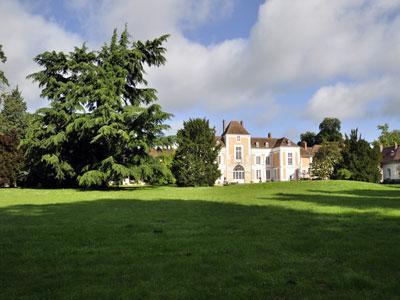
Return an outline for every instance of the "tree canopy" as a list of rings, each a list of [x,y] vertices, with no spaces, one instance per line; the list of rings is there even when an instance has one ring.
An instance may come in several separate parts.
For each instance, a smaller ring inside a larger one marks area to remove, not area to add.
[[[320,130],[316,137],[316,143],[318,144],[322,144],[322,142],[341,142],[343,139],[341,132],[340,133],[341,127],[341,123],[339,119],[335,118],[324,118],[324,120],[320,123],[319,128]]]
[[[311,147],[315,145],[316,143],[316,138],[317,134],[313,132],[309,131],[306,132],[300,135],[300,140],[299,145],[301,145],[301,142],[306,142],[307,144],[307,146]]]
[[[380,135],[376,141],[373,143],[377,146],[382,145],[383,147],[387,147],[392,146],[396,143],[400,146],[400,130],[389,130],[389,126],[386,122],[385,124],[377,126],[378,130],[380,130]]]
[[[216,144],[215,133],[215,128],[210,128],[208,119],[191,119],[183,124],[183,129],[179,130],[177,134],[177,141],[178,147],[174,159],[172,168],[176,181],[179,186],[210,186],[214,185],[216,180],[221,176],[218,166],[217,159],[220,147]]]
[[[311,171],[312,175],[319,178],[324,180],[332,178],[336,167],[341,159],[341,151],[338,142],[328,142],[324,141],[315,156],[311,165]]]
[[[115,30],[109,43],[105,44],[99,51],[89,51],[85,44],[69,53],[59,52],[45,52],[37,56],[35,60],[43,70],[29,75],[42,89],[41,96],[50,99],[50,107],[39,109],[33,117],[23,145],[30,175],[31,184],[54,185],[62,186],[79,184],[84,187],[94,187],[107,186],[111,181],[118,182],[127,177],[142,181],[155,165],[154,159],[149,154],[150,149],[160,143],[164,130],[169,127],[163,123],[172,115],[162,111],[161,107],[155,103],[157,99],[156,90],[148,87],[145,77],[145,64],[149,67],[162,65],[166,62],[165,55],[166,50],[162,45],[169,36],[165,35],[150,41],[131,41],[126,28],[119,36]]]
[[[0,70],[0,87],[1,89],[2,85],[8,85],[8,82],[6,77],[4,73],[4,71]],[[2,45],[0,45],[0,61],[1,63],[5,63],[7,59],[3,50],[2,49]]]
[[[339,119],[335,118],[324,118],[322,122],[319,125],[319,130],[318,134],[310,131],[305,132],[300,135],[300,139],[299,146],[303,141],[307,142],[307,145],[311,147],[316,144],[321,144],[324,142],[337,142],[341,143],[343,139],[341,132],[340,133],[341,127],[341,123]]]
[[[344,146],[342,153],[342,160],[338,168],[338,174],[348,174],[346,179],[356,180],[356,181],[379,182],[381,178],[380,167],[379,169],[380,163],[381,155],[378,147],[371,147],[371,145],[358,134],[358,128],[351,131],[349,136],[345,136]],[[343,172],[344,169],[347,172]]]
[[[17,87],[9,93],[4,93],[2,97],[2,109],[0,115],[0,132],[4,133],[9,132],[14,129],[20,140],[23,137],[27,126],[27,106],[24,100],[18,87]]]
[[[16,186],[17,182],[21,177],[24,159],[22,151],[19,147],[20,141],[24,136],[27,124],[27,119],[26,104],[24,101],[18,88],[16,88],[9,93],[3,93],[1,96],[2,102],[2,108],[0,114],[0,185]]]

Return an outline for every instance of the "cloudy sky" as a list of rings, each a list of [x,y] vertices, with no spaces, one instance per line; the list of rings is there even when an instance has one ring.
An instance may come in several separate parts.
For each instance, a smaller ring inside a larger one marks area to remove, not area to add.
[[[220,133],[222,119],[244,120],[246,127],[253,135],[265,136],[269,130],[275,136],[287,135],[297,141],[299,133],[308,130],[317,131],[319,122],[326,116],[341,118],[345,133],[357,126],[365,137],[371,140],[377,136],[376,125],[387,122],[393,128],[400,128],[400,90],[397,85],[400,81],[400,0],[169,0],[0,0],[0,41],[8,58],[7,64],[1,66],[12,85],[19,85],[31,111],[47,104],[47,100],[39,98],[39,87],[24,78],[37,69],[31,58],[46,50],[69,51],[85,42],[94,50],[109,39],[113,28],[122,28],[126,22],[134,39],[150,39],[166,33],[172,35],[167,44],[167,65],[147,71],[150,85],[159,91],[159,99],[165,110],[176,115],[170,123],[173,129],[179,128],[184,120],[190,117],[207,117]]]

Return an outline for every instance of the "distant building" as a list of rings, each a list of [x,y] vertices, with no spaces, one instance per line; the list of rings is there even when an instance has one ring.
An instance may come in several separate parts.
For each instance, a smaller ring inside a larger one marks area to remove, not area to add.
[[[231,121],[227,126],[223,120],[223,131],[222,135],[217,137],[217,143],[222,146],[218,158],[219,168],[221,172],[221,177],[217,180],[217,184],[230,183],[249,183],[256,182],[297,180],[301,178],[309,178],[309,170],[313,155],[317,149],[301,147],[286,137],[278,138],[273,138],[270,132],[266,137],[252,137],[248,131],[246,130],[242,121]]]
[[[382,156],[382,163],[381,161],[383,180],[385,181],[396,180],[400,180],[400,148],[399,146],[396,142],[395,145],[390,147],[381,148]]]

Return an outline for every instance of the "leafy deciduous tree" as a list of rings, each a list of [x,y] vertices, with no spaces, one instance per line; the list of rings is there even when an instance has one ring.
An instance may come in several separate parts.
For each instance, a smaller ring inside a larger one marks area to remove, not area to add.
[[[5,76],[4,71],[1,71],[0,69],[0,88],[3,85],[8,85],[8,82],[6,77]],[[2,49],[2,45],[0,45],[0,61],[1,63],[5,63],[7,58],[6,57]]]
[[[312,175],[325,180],[331,178],[334,173],[336,166],[340,162],[341,158],[341,151],[338,142],[323,142],[320,148],[314,157],[313,161],[311,165],[311,171]]]
[[[300,142],[297,144],[301,145],[301,142],[306,142],[307,144],[307,146],[311,147],[315,145],[316,143],[316,138],[317,134],[313,132],[309,131],[306,132],[300,135]]]
[[[178,146],[173,163],[172,169],[178,185],[181,186],[210,186],[214,185],[217,178],[221,176],[220,172],[218,168],[217,159],[220,147],[216,145],[215,132],[215,128],[210,128],[208,119],[191,119],[183,124],[183,129],[179,130],[177,134],[177,140]]]
[[[316,144],[322,144],[322,142],[341,142],[343,139],[342,135],[340,131],[341,127],[341,123],[339,119],[335,118],[324,118],[324,120],[320,123],[319,128],[320,130],[316,137]]]
[[[389,129],[389,125],[386,123],[382,125],[378,125],[377,127],[381,132],[380,136],[379,136],[377,141],[374,142],[374,145],[378,146],[381,145],[384,147],[387,147],[392,146],[396,143],[400,145],[400,130],[394,130],[390,131]]]

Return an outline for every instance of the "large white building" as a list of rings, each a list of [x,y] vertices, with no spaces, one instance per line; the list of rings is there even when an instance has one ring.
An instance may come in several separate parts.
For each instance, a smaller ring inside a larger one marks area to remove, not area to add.
[[[226,127],[223,121],[223,132],[221,136],[217,137],[217,143],[222,146],[218,158],[218,163],[222,176],[217,180],[217,184],[230,183],[244,183],[274,181],[283,181],[296,180],[309,175],[310,151],[307,151],[307,147],[302,148],[287,138],[273,138],[270,133],[265,137],[252,137],[245,128],[242,121],[231,121]]]

